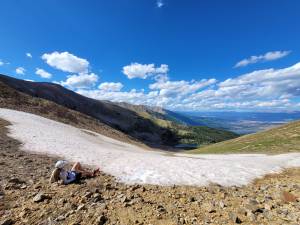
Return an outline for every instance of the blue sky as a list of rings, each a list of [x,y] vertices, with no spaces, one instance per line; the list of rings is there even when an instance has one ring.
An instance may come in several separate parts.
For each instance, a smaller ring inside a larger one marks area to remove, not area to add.
[[[77,92],[93,98],[161,106],[171,109],[201,111],[206,110],[275,111],[297,110],[300,105],[300,61],[300,29],[298,25],[300,18],[300,2],[296,0],[285,1],[281,0],[240,1],[236,0],[221,1],[213,0],[200,1],[190,0],[124,0],[106,1],[102,0],[86,1],[51,0],[46,1],[23,0],[2,0],[0,4],[1,11],[0,62],[0,73],[23,79],[38,81],[57,82]]]

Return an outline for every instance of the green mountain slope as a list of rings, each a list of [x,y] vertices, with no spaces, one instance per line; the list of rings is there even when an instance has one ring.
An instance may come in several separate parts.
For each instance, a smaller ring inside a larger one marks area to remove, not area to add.
[[[194,148],[198,146],[211,144],[235,138],[239,137],[239,135],[235,133],[228,131],[220,129],[212,128],[204,126],[189,126],[184,122],[189,119],[183,115],[164,109],[160,107],[152,107],[140,105],[134,105],[122,102],[123,103],[114,103],[118,105],[134,111],[142,117],[150,120],[155,124],[161,127],[169,129],[174,134],[176,134],[178,142],[176,146],[181,146],[184,148]],[[172,138],[167,136],[164,138]]]
[[[282,126],[265,131],[253,134],[242,136],[238,138],[199,148],[189,152],[194,153],[263,153],[272,154],[292,152],[300,152],[300,121],[295,121]]]

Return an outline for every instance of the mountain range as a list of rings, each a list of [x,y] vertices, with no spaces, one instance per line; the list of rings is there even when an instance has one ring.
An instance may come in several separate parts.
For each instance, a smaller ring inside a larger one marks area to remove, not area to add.
[[[158,107],[152,107],[140,105],[134,105],[126,103],[116,103],[92,99],[81,95],[58,84],[43,82],[34,82],[17,79],[4,75],[0,75],[0,107],[16,109],[42,115],[47,117],[51,116],[68,123],[79,126],[87,126],[86,123],[90,124],[99,123],[103,129],[97,128],[97,131],[118,138],[122,137],[122,140],[139,142],[152,147],[166,148],[183,145],[187,145],[198,146],[202,144],[208,144],[226,140],[239,136],[232,132],[204,126],[190,126],[194,122],[187,116]]]

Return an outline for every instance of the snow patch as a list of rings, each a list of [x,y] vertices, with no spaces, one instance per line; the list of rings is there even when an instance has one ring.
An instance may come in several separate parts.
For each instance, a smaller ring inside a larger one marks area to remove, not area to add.
[[[130,183],[169,185],[191,185],[200,186],[215,183],[225,186],[238,185],[244,185],[250,182],[254,179],[269,173],[278,172],[283,168],[300,166],[300,154],[296,153],[284,154],[271,156],[259,154],[246,154],[240,155],[236,154],[218,155],[198,155],[176,154],[171,155],[168,153],[145,150],[136,146],[118,141],[91,131],[82,130],[74,127],[35,115],[18,111],[0,108],[0,117],[12,123],[9,127],[11,137],[17,139],[23,143],[22,150],[36,152],[44,154],[56,155],[71,161],[77,161],[99,167],[105,172],[114,176],[121,182]]]

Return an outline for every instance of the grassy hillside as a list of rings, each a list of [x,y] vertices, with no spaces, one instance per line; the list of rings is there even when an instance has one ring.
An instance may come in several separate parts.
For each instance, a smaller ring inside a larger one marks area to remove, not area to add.
[[[293,152],[300,152],[300,121],[296,121],[285,125],[265,131],[254,134],[247,135],[234,139],[207,146],[191,151],[189,153],[264,153],[271,154]]]
[[[212,128],[204,126],[188,126],[179,120],[175,119],[180,115],[175,113],[171,116],[169,116],[171,111],[166,110],[162,109],[152,108],[146,106],[142,106],[138,105],[136,106],[125,103],[122,103],[117,105],[119,105],[123,107],[127,107],[136,112],[142,117],[151,120],[155,124],[161,127],[166,128],[172,131],[177,136],[178,144],[184,144],[200,146],[201,145],[206,145],[215,143],[235,138],[240,136],[235,133],[225,130]]]

